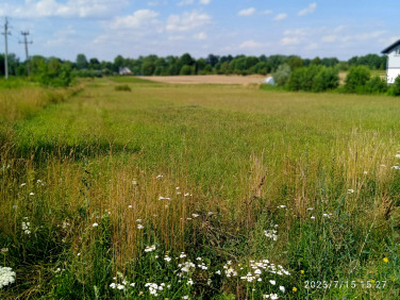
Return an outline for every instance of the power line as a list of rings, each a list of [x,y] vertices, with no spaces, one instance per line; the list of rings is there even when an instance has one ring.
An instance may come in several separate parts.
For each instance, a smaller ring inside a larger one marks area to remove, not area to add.
[[[5,63],[5,79],[8,80],[8,39],[7,39],[9,34],[10,36],[11,34],[8,30],[8,20],[6,16],[5,21],[4,28],[4,32],[2,33],[5,37],[5,59],[4,57]]]
[[[30,66],[29,59],[28,48],[28,44],[32,44],[33,43],[32,41],[28,42],[27,39],[28,34],[29,36],[29,31],[21,31],[21,33],[24,37],[24,42],[19,42],[25,44],[26,61],[27,67],[27,72],[28,78],[30,75]]]

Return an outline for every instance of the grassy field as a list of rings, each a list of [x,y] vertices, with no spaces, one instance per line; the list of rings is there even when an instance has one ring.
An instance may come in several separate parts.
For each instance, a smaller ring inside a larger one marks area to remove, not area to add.
[[[261,90],[256,86],[226,85],[179,85],[158,83],[134,78],[106,78],[86,82],[72,90],[46,90],[34,86],[2,88],[0,96],[0,249],[0,266],[13,268],[15,282],[2,286],[0,268],[0,299],[134,299],[138,298],[199,299],[260,299],[264,298],[307,299],[397,299],[400,295],[400,172],[400,101],[392,97],[299,93]]]

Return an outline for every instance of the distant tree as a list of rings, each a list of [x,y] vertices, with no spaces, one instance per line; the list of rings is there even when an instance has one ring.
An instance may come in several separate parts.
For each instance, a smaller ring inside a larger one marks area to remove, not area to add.
[[[287,62],[287,63],[290,67],[292,71],[293,71],[298,68],[300,68],[304,66],[304,63],[301,57],[292,55],[294,56],[290,56]]]
[[[119,69],[122,67],[124,67],[124,59],[121,55],[117,55],[119,56],[115,57],[113,65],[113,71],[115,72],[119,72]]]
[[[205,60],[207,64],[210,64],[213,68],[219,61],[219,56],[213,55],[214,54],[209,54]]]
[[[78,70],[85,69],[87,69],[89,65],[89,64],[87,60],[85,55],[83,54],[78,54],[76,58],[76,66]]]
[[[321,65],[322,63],[321,59],[317,56],[318,57],[315,57],[312,61],[311,59],[311,64],[309,65]]]
[[[287,82],[290,76],[291,72],[290,66],[287,64],[281,64],[277,69],[275,73],[273,73],[273,77],[276,83],[280,86],[284,86]]]
[[[182,66],[187,65],[191,66],[194,65],[195,61],[191,56],[189,53],[187,53],[183,54],[180,58],[180,63]]]
[[[143,62],[142,66],[141,73],[146,76],[150,76],[153,75],[156,69],[156,67],[155,63],[150,60],[147,60]]]
[[[181,69],[179,75],[192,75],[194,74],[194,70],[193,66],[187,65],[183,65]]]
[[[99,60],[96,58],[91,58],[89,61],[89,68],[95,70],[100,70],[101,68]]]

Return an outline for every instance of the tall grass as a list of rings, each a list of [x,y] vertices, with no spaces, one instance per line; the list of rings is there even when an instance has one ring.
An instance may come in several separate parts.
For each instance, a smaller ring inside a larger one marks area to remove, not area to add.
[[[13,131],[8,143],[2,145],[0,160],[0,210],[4,221],[0,223],[0,248],[8,248],[1,263],[17,272],[16,283],[0,290],[2,298],[37,298],[41,297],[97,299],[151,297],[150,283],[158,285],[157,294],[170,300],[184,297],[226,299],[230,297],[259,299],[270,293],[289,298],[338,298],[345,297],[397,298],[399,294],[399,205],[398,201],[399,173],[397,113],[398,104],[390,98],[262,91],[236,86],[178,86],[143,83],[136,79],[131,83],[125,79],[132,93],[114,92],[115,83],[104,80],[86,88],[77,96],[31,115],[12,119]],[[356,288],[305,289],[306,281],[357,281]],[[385,289],[365,288],[360,284],[369,280],[387,281]],[[269,272],[266,259],[291,273],[281,275]],[[256,268],[260,270],[260,281],[253,279]],[[276,229],[277,241],[269,237]],[[189,267],[189,259],[196,267]]]

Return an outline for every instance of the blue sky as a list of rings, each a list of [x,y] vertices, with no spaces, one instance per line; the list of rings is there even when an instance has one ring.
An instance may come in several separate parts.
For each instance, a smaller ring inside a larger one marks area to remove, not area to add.
[[[390,0],[385,1],[325,0],[321,1],[289,0],[276,1],[264,0],[125,0],[0,0],[0,17],[2,32],[5,17],[8,17],[11,34],[9,41],[9,52],[14,53],[23,60],[25,55],[20,32],[28,30],[33,44],[29,45],[30,55],[56,56],[64,59],[75,60],[77,53],[83,53],[89,58],[96,57],[101,60],[113,60],[116,55],[135,58],[141,55],[155,54],[160,56],[179,55],[187,52],[198,58],[207,56],[210,52],[217,55],[238,54],[253,55],[294,54],[310,58],[317,57],[337,57],[344,60],[353,56],[371,53],[378,53],[393,42],[400,39],[400,1]],[[4,52],[4,37],[0,38],[0,52]]]

